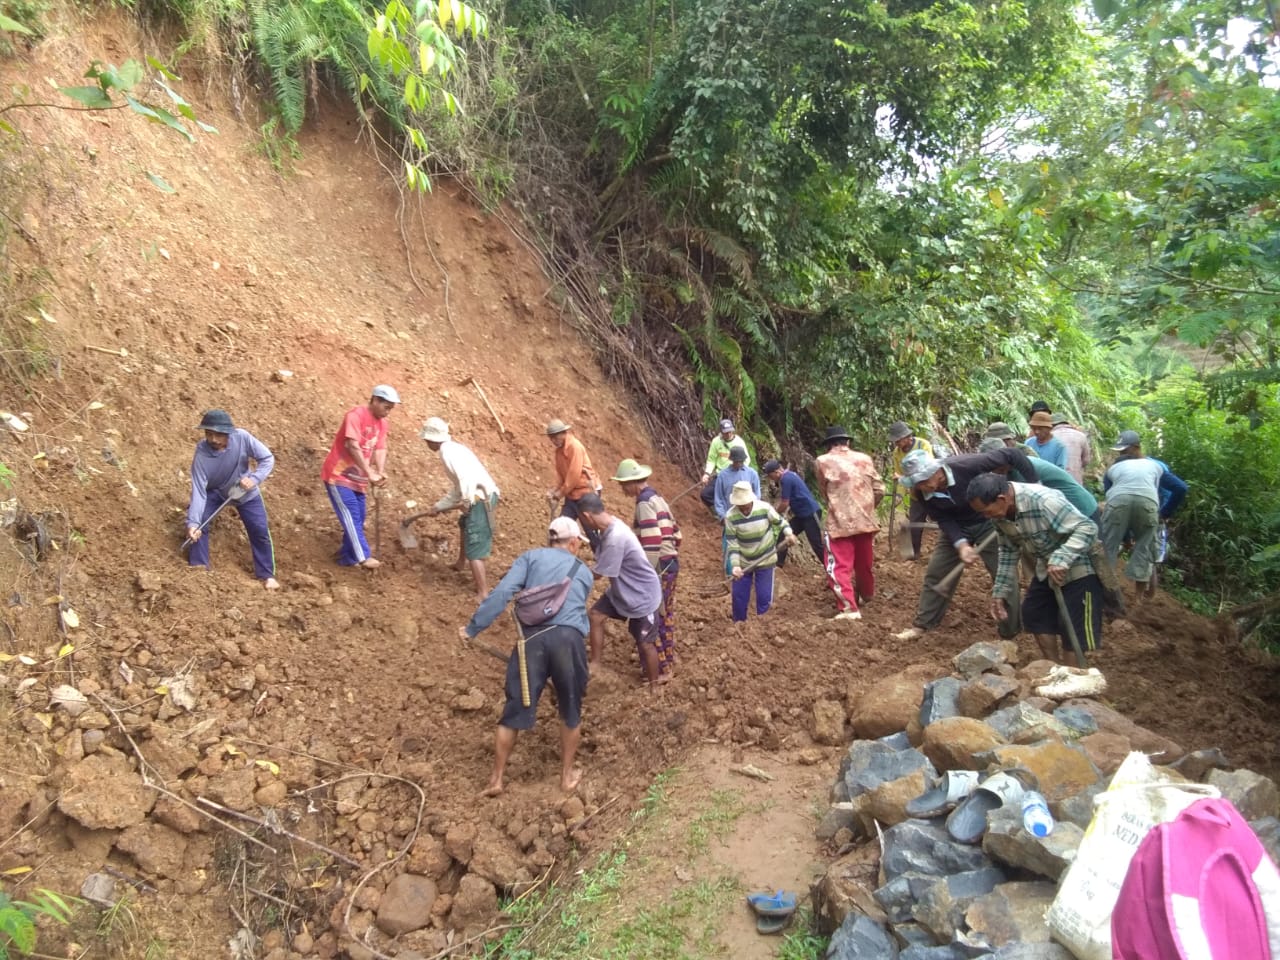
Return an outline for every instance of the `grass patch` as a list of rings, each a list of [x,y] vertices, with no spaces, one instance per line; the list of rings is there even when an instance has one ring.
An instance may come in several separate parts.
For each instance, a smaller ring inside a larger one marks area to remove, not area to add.
[[[734,823],[743,815],[748,812],[748,807],[739,792],[731,790],[714,790],[711,795],[711,801],[707,808],[696,815],[690,822],[687,841],[687,848],[691,854],[700,854],[707,851],[711,838],[722,842],[731,831]]]
[[[825,957],[830,938],[813,933],[813,917],[810,908],[803,908],[798,913],[791,932],[785,934],[777,954],[778,960],[821,960]]]

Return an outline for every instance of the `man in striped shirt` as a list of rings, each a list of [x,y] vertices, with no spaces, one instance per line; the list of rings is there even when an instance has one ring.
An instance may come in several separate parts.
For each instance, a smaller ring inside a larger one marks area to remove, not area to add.
[[[755,588],[757,617],[763,615],[772,606],[774,569],[777,563],[777,546],[780,538],[790,547],[797,542],[789,525],[769,503],[758,499],[749,481],[738,481],[729,493],[731,508],[725,517],[728,557],[732,573],[732,619],[736,622],[746,621],[753,583]]]
[[[1062,493],[1037,484],[1014,483],[995,473],[978,474],[968,485],[965,495],[972,509],[992,521],[998,531],[998,562],[990,610],[997,623],[1010,617],[1006,599],[1016,591],[1020,558],[1024,553],[1035,559],[1035,572],[1021,605],[1022,624],[1034,634],[1043,656],[1066,663],[1070,649],[1067,628],[1060,613],[1058,593],[1082,650],[1097,650],[1101,645],[1104,592],[1090,555],[1099,534],[1097,525],[1069,503]]]
[[[658,668],[660,677],[670,675],[674,663],[674,632],[675,614],[674,597],[679,566],[678,555],[682,534],[667,502],[647,481],[653,469],[632,459],[625,459],[620,462],[612,479],[619,483],[624,493],[636,500],[633,527],[647,558],[658,574],[662,587],[662,604],[658,614]]]

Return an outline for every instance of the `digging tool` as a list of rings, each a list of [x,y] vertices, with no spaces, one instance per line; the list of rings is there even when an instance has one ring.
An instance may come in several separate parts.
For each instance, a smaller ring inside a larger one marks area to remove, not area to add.
[[[419,542],[411,527],[414,522],[424,517],[431,516],[434,511],[424,511],[409,516],[401,520],[398,526],[398,537],[403,550],[414,550],[419,548]]]
[[[937,525],[932,523],[903,522],[897,525],[896,542],[900,558],[904,560],[915,560],[915,546],[912,540],[911,531],[919,529],[937,529]]]
[[[1081,668],[1087,668],[1087,662],[1082,648],[1069,615],[1061,588],[1050,580],[1050,584],[1057,603],[1060,618],[1074,652],[1077,664]]]
[[[499,430],[501,436],[505,436],[507,432],[501,420],[492,406],[479,383],[474,376],[469,376],[462,381],[460,385],[464,386],[468,384],[474,386],[483,403],[493,418]]]
[[[946,574],[937,584],[930,587],[942,597],[949,597],[955,583],[964,571],[966,565],[962,562],[958,562],[953,569]],[[977,544],[975,548],[980,554],[996,538],[996,532],[992,531]]]
[[[380,556],[382,552],[381,548],[382,544],[382,529],[380,517],[380,505],[381,499],[379,492],[376,488],[373,490],[375,521],[375,556]]]
[[[508,655],[503,653],[495,647],[477,639],[472,638],[465,641],[464,645],[471,647],[502,661],[505,663],[508,659]]]
[[[198,531],[203,532],[227,505],[241,500],[254,489],[260,488],[261,484],[256,485],[253,489],[246,489],[237,482],[225,493],[225,499],[205,521],[198,526]],[[195,542],[193,538],[189,537],[180,545],[180,552]]]
[[[689,494],[702,487],[702,483],[699,481],[684,490],[669,501],[669,506],[674,504]]]

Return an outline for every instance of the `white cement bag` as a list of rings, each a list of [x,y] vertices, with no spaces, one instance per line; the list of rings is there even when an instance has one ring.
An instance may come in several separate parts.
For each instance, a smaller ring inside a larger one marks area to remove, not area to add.
[[[1081,960],[1112,960],[1110,925],[1112,913],[1131,861],[1141,841],[1155,825],[1174,820],[1183,809],[1201,798],[1220,796],[1217,789],[1203,784],[1167,782],[1154,770],[1147,755],[1133,751],[1117,770],[1108,789],[1095,799],[1096,809],[1073,861],[1045,918],[1053,937]]]

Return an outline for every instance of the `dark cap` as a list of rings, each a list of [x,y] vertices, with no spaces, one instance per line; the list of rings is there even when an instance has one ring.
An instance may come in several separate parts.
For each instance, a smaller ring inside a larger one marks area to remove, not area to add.
[[[746,447],[740,444],[735,444],[730,447],[729,454],[729,459],[731,463],[741,464],[747,462],[748,458]]]
[[[763,465],[762,470],[767,475],[781,469],[781,463],[776,459],[769,459]]]
[[[1110,448],[1116,452],[1121,452],[1131,447],[1140,445],[1141,441],[1141,437],[1136,431],[1130,430],[1125,430],[1119,434],[1116,443]]]
[[[583,495],[576,501],[577,509],[580,514],[584,513],[593,514],[603,513],[605,508],[602,499],[596,493],[588,493]]]
[[[851,438],[843,426],[833,425],[826,428],[821,444],[827,446],[834,442],[839,441],[849,442]]]
[[[911,427],[902,421],[895,421],[888,426],[888,435],[891,442],[896,442],[907,437],[912,436],[914,432]]]
[[[1052,411],[1051,407],[1043,400],[1037,400],[1030,406],[1029,414],[1033,414],[1039,412],[1051,413]]]
[[[226,434],[233,433],[234,427],[231,417],[226,411],[219,409],[211,409],[204,413],[197,429]]]

